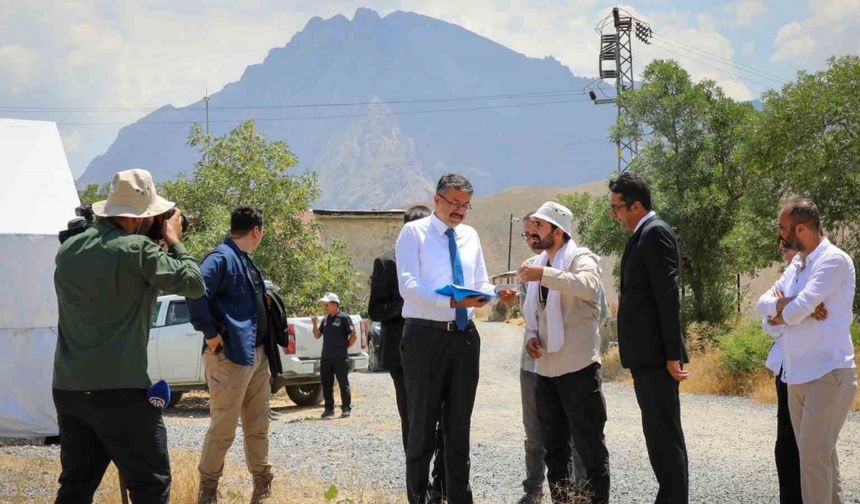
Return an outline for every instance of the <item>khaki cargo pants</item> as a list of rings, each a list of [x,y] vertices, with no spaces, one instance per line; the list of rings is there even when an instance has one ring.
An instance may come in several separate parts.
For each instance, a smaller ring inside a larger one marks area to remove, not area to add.
[[[204,441],[198,469],[202,483],[215,483],[222,476],[225,457],[234,440],[238,421],[241,415],[244,438],[244,448],[247,467],[252,475],[270,474],[271,468],[268,459],[268,443],[270,383],[268,360],[262,346],[256,348],[254,366],[243,366],[233,363],[221,352],[213,354],[207,349],[204,353],[204,363],[210,398],[210,425]]]

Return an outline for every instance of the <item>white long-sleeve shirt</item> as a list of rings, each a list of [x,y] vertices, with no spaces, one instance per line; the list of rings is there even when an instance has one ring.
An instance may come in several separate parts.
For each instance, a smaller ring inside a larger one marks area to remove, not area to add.
[[[402,314],[404,318],[418,318],[437,321],[455,321],[455,311],[450,305],[451,297],[436,294],[435,290],[453,282],[453,276],[448,236],[444,232],[449,228],[435,214],[404,224],[396,243],[395,253],[400,293],[404,300]],[[494,295],[495,287],[489,282],[478,232],[464,223],[453,227],[463,272],[463,286]],[[468,312],[471,320],[474,311],[470,308]]]
[[[848,255],[825,238],[805,259],[795,258],[799,262],[793,279],[788,279],[785,273],[769,292],[761,297],[757,304],[757,312],[761,318],[776,317],[778,299],[773,294],[774,288],[782,290],[786,297],[796,298],[784,306],[782,314],[785,324],[779,327],[782,331],[783,381],[789,384],[801,384],[814,380],[835,369],[855,367],[853,347],[850,334],[850,326],[853,316],[852,308],[855,291],[855,268],[852,260]],[[816,321],[810,316],[821,302],[829,312],[826,320]]]

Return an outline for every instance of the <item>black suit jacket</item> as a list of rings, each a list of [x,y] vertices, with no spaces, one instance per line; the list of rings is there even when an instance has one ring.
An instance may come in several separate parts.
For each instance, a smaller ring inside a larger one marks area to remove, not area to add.
[[[617,320],[618,342],[622,365],[626,368],[654,366],[665,366],[666,361],[675,360],[688,361],[680,323],[679,270],[679,251],[675,235],[666,223],[654,216],[643,223],[628,241],[621,263],[621,281],[619,307]]]
[[[396,369],[401,366],[399,349],[404,322],[401,314],[403,299],[400,294],[394,252],[393,250],[375,259],[371,279],[368,313],[372,320],[381,322],[382,356],[382,367],[388,370]]]

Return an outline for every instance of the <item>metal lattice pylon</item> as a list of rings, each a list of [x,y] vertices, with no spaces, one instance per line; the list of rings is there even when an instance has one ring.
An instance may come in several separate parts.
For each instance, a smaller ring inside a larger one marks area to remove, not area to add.
[[[589,92],[593,101],[597,104],[610,103],[616,103],[618,118],[628,113],[617,97],[634,88],[634,81],[632,43],[631,31],[635,28],[637,38],[647,44],[652,32],[650,26],[616,7],[612,9],[612,14],[600,22],[595,29],[600,36],[599,75],[600,80],[615,79],[616,98],[598,99],[593,90]],[[622,139],[616,143],[618,167],[619,172],[625,171],[638,150],[636,138]]]

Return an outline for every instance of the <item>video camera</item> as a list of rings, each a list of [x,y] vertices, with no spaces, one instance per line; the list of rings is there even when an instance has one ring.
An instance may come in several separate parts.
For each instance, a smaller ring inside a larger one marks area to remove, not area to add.
[[[67,229],[59,232],[58,237],[61,244],[71,237],[81,233],[94,223],[95,216],[91,205],[85,204],[75,208],[76,217],[70,220],[67,224]],[[154,217],[154,221],[146,236],[156,243],[163,238],[162,232],[163,222],[173,216],[177,209],[173,208],[160,215]],[[183,233],[187,232],[189,225],[188,217],[181,213],[181,223]]]
[[[85,204],[75,208],[76,217],[70,220],[67,224],[67,229],[59,232],[58,237],[61,244],[71,237],[81,233],[88,227],[94,223],[94,214],[91,205]]]

